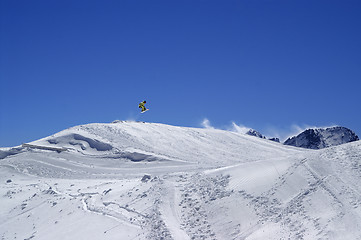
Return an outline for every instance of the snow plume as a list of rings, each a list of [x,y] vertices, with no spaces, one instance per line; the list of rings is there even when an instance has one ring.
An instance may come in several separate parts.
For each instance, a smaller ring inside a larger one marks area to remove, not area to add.
[[[225,130],[233,132],[242,133],[244,134],[250,130],[251,128],[245,126],[241,124],[237,124],[234,122],[232,122],[230,126],[221,127],[221,128],[216,128],[218,129],[223,130]],[[211,125],[211,122],[206,118],[201,122],[201,126],[204,128],[208,129],[217,129]]]
[[[296,124],[292,124],[291,126],[280,127],[270,126],[266,127],[264,131],[264,134],[267,136],[278,138],[279,138],[281,142],[283,142],[290,137],[296,136],[297,135],[302,132],[309,127],[305,126],[307,125],[303,125],[301,126]]]
[[[215,127],[211,126],[210,121],[206,118],[205,117],[201,124],[202,127],[208,129],[215,129],[213,128]]]
[[[248,127],[247,127],[241,124],[239,124],[239,125],[234,122],[232,122],[231,126],[226,129],[233,132],[241,133],[245,134],[246,133],[251,129],[253,129]]]
[[[136,112],[132,112],[134,111],[128,113],[128,117],[124,120],[129,121],[133,122],[138,121],[141,116],[141,112],[140,111]]]

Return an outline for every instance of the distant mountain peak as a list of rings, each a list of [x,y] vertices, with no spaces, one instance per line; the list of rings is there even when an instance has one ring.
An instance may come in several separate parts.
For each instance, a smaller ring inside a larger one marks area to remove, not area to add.
[[[259,132],[253,129],[248,129],[250,130],[246,132],[247,135],[254,136],[265,139],[266,137],[264,136]]]
[[[245,133],[248,135],[253,136],[264,139],[267,139],[266,137],[259,132],[253,129],[248,129],[250,130]],[[279,138],[273,137],[274,138],[270,138],[267,140],[275,141],[273,142],[278,142],[279,144],[280,140],[279,142]]]
[[[336,127],[322,128],[308,129],[304,131],[298,135],[287,139],[283,144],[288,145],[299,147],[313,149],[320,149],[338,145],[359,140],[359,137],[351,130],[345,127],[335,126]]]

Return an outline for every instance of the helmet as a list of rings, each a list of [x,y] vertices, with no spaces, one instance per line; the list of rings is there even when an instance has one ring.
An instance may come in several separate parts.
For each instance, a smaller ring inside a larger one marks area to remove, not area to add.
[[[146,103],[146,100],[142,101],[145,103]]]

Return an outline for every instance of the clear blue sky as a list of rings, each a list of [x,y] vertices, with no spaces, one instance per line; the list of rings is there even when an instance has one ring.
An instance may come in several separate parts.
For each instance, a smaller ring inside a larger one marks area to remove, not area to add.
[[[110,122],[116,119],[130,119],[184,126],[200,127],[204,118],[208,118],[213,126],[223,128],[233,121],[266,133],[273,129],[285,132],[294,125],[327,126],[336,124],[350,128],[360,135],[361,129],[360,93],[361,83],[361,0],[291,0],[280,1],[262,0],[215,1],[201,0],[152,0],[62,1],[36,0],[0,0],[0,81],[1,85],[0,108],[0,147],[16,145],[38,139],[75,125],[96,122]],[[150,110],[144,114],[139,114],[138,103],[145,99]]]

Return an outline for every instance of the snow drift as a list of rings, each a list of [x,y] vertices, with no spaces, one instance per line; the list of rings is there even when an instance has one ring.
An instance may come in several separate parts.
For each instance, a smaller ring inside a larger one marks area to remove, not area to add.
[[[177,127],[162,124],[118,121],[110,124],[91,124],[74,127],[21,147],[0,149],[0,236],[5,239],[183,239],[361,239],[361,153],[360,141],[320,150],[302,149],[243,134],[220,130]]]

